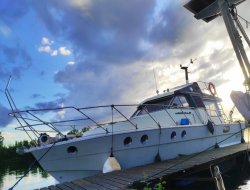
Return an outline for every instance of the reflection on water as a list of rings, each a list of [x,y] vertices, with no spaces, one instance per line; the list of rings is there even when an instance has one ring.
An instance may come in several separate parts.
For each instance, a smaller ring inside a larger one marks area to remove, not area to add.
[[[14,160],[9,161],[4,161],[0,163],[0,190],[7,190],[14,185],[19,178],[25,173],[32,161],[25,160],[21,162],[17,162]],[[26,190],[40,188],[48,186],[54,184],[58,183],[54,178],[47,173],[43,171],[40,167],[36,165],[18,184],[14,189],[17,190]],[[227,190],[250,190],[250,175],[249,171],[245,168],[238,168],[229,174],[222,175],[226,186]],[[205,182],[198,182],[190,186],[182,188],[179,187],[178,189],[187,190],[193,190],[200,189],[207,190],[216,189],[214,184],[210,182],[209,183]],[[250,142],[249,133],[250,135],[250,130],[249,128],[245,130],[244,134],[246,142]]]
[[[19,162],[18,166],[15,161],[8,162],[10,161],[6,161],[1,163],[0,168],[0,189],[2,190],[6,190],[13,186],[18,180],[18,179],[24,175],[28,168],[30,163],[25,163],[24,161],[21,165],[19,161],[18,164]],[[47,173],[43,171],[40,167],[36,165],[17,185],[14,189],[17,190],[26,190],[39,188],[51,185],[57,183],[57,181]]]

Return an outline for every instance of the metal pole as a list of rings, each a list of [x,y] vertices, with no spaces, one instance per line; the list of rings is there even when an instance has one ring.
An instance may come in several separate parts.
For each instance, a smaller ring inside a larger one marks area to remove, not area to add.
[[[221,10],[221,13],[225,24],[230,38],[234,49],[238,60],[240,64],[242,71],[244,75],[245,81],[247,82],[249,78],[248,73],[246,70],[240,51],[237,41],[239,41],[239,39],[236,39],[236,37],[239,38],[239,36],[235,35],[235,31],[237,31],[235,27],[231,17],[229,13],[229,7],[226,1],[224,0],[218,0],[218,4]]]
[[[241,24],[238,18],[237,19],[237,15],[235,15],[235,21],[237,25],[245,39],[249,47],[250,47],[250,41],[248,37]]]

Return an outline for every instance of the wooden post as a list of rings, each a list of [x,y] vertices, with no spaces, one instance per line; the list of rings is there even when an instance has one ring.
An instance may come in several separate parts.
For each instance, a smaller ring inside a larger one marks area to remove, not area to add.
[[[216,187],[217,190],[225,190],[224,182],[222,177],[221,174],[220,170],[218,165],[217,165],[210,167],[210,171],[212,176],[214,179],[214,180]]]

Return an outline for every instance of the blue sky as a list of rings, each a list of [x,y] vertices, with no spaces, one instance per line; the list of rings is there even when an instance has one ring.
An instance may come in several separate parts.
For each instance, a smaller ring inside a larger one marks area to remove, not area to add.
[[[197,20],[182,6],[188,1],[184,0],[169,1],[153,0],[123,1],[117,0],[48,0],[40,1],[18,0],[13,1],[1,0],[0,7],[0,113],[0,128],[6,139],[25,138],[21,135],[12,134],[16,123],[6,114],[11,110],[4,95],[4,89],[10,75],[12,75],[11,90],[12,95],[19,109],[30,107],[37,108],[55,107],[63,105],[67,106],[71,105],[81,107],[93,105],[103,105],[115,103],[138,103],[144,99],[155,94],[155,85],[153,69],[156,73],[157,82],[160,92],[185,82],[183,73],[179,68],[179,64],[187,64],[191,58],[198,60],[190,68],[190,81],[201,80],[214,82],[222,96],[226,98],[226,108],[230,110],[229,90],[236,89],[243,89],[242,84],[243,79],[224,25],[221,17],[209,23]],[[248,0],[238,7],[239,14],[250,20],[250,16],[247,14],[250,4]],[[245,30],[249,33],[249,28]]]

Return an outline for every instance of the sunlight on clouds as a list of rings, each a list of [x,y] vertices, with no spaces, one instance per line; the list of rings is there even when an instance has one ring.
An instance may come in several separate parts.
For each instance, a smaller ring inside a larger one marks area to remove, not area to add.
[[[71,51],[69,50],[64,46],[59,48],[58,47],[58,52],[62,55],[66,56],[71,55]]]
[[[71,51],[64,46],[62,46],[57,49],[52,49],[52,47],[51,47],[54,43],[54,41],[52,41],[45,37],[44,36],[41,40],[41,44],[39,48],[38,46],[38,51],[41,52],[48,53],[52,56],[57,56],[59,54],[64,56],[68,56],[71,55]]]
[[[227,115],[232,108],[233,107],[233,103],[230,97],[230,94],[232,90],[240,91],[245,92],[245,89],[243,85],[244,79],[244,78],[240,69],[239,65],[236,65],[226,73],[224,75],[225,79],[228,79],[228,82],[221,85],[217,88],[217,92],[219,97],[222,98],[222,103],[225,111]],[[241,115],[237,114],[237,118],[242,117]]]
[[[65,109],[63,109],[57,112],[57,117],[58,115],[60,119],[63,119],[65,117],[65,113],[66,113]],[[61,105],[60,103],[60,107],[63,108],[64,106],[63,102]]]
[[[77,64],[73,61],[70,61],[66,64],[71,65]]]
[[[57,56],[58,52],[57,50],[53,50],[50,52],[51,56]]]
[[[49,46],[42,46],[38,48],[38,51],[41,52],[52,53],[50,52],[54,50],[51,50],[51,47]]]
[[[88,9],[91,5],[92,4],[91,0],[69,0],[71,1],[66,1],[67,3],[73,7],[83,9],[81,10],[85,10]]]
[[[51,45],[55,42],[54,41],[50,41],[48,38],[44,37],[43,37],[41,41],[41,44],[44,45]]]
[[[225,42],[224,42],[220,40],[215,40],[217,41],[208,41],[206,44],[204,51],[202,52],[203,56],[209,56],[216,50],[220,50],[224,48],[225,46]]]

